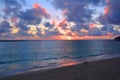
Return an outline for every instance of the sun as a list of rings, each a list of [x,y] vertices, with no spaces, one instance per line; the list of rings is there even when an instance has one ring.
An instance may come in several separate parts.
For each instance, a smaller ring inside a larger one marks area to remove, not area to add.
[[[66,36],[67,41],[68,40],[72,40],[72,37],[70,36]]]

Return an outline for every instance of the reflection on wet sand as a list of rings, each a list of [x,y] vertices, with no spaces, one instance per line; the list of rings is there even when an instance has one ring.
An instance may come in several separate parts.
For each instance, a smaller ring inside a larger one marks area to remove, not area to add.
[[[69,66],[74,65],[79,63],[79,62],[72,60],[69,59],[65,60],[60,60],[59,62],[61,67],[62,66]]]

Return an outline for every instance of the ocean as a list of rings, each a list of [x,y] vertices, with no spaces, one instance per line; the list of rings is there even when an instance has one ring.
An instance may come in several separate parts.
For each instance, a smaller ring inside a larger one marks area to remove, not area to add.
[[[119,41],[111,40],[87,40],[63,41],[65,40],[59,41],[60,40],[56,41],[57,40],[50,41],[44,40],[46,41],[13,41],[9,42],[9,41],[4,42],[0,42],[0,77],[13,75],[18,74],[23,72],[39,70],[50,69],[58,67],[73,65],[81,62],[88,59],[89,60],[94,60],[105,59],[107,58],[120,56],[120,43]]]

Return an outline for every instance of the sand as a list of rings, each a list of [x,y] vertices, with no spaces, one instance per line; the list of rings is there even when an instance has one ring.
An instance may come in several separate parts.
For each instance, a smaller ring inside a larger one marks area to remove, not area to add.
[[[0,80],[120,80],[120,58],[113,58],[111,59],[102,60],[98,61],[90,62],[86,62],[81,64],[70,66],[59,68],[49,70],[41,72],[42,71],[38,71],[26,73],[21,74],[8,77],[0,78]]]

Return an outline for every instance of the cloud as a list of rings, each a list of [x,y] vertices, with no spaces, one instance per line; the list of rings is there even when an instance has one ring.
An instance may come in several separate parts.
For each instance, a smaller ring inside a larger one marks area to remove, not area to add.
[[[79,0],[71,1],[73,0],[54,0],[53,2],[53,6],[54,5],[56,9],[59,9],[63,11],[65,16],[66,16],[68,21],[73,21],[77,23],[77,22],[81,23],[80,22],[82,23],[86,21],[86,20],[90,20],[92,16],[91,17],[92,13],[92,10],[91,10],[87,8],[84,8],[87,6],[86,2],[82,2]]]
[[[10,32],[10,29],[11,27],[8,21],[2,21],[0,24],[0,33],[5,33]]]
[[[62,29],[66,29],[66,27],[68,24],[67,23],[67,19],[66,21],[65,19],[61,21],[58,25],[58,27]]]
[[[45,8],[44,8],[39,4],[37,3],[33,4],[33,8],[29,9],[25,9],[24,12],[22,9],[24,4],[25,5],[26,4],[26,0],[2,0],[1,2],[5,3],[4,4],[3,12],[5,13],[4,17],[3,16],[1,17],[6,18],[7,19],[11,17],[12,22],[13,20],[12,16],[13,17],[16,17],[13,19],[17,18],[16,19],[18,18],[21,24],[22,22],[24,25],[31,24],[39,24],[42,20],[44,18],[49,18],[50,16],[50,15]]]
[[[43,8],[40,6],[38,5],[40,4],[35,3],[34,5],[38,4],[37,5],[37,6],[31,9],[27,9],[26,11],[22,11],[18,14],[17,14],[21,21],[25,24],[32,24],[37,25],[35,24],[40,24],[43,18],[49,18],[50,16],[48,12],[47,12],[45,8]]]
[[[41,11],[41,15],[45,17],[50,17],[50,15],[45,8],[43,8],[40,4],[36,3],[33,5],[33,7],[34,9],[40,11]],[[37,11],[36,14],[38,14]]]
[[[47,34],[42,37],[48,37],[53,36],[60,35],[60,34],[57,29],[53,29],[55,30],[47,30],[44,32]]]
[[[91,36],[95,35],[93,36],[101,36],[102,35],[102,31],[98,28],[91,28],[93,29],[89,30],[89,35]]]
[[[120,34],[120,29],[119,25],[115,25],[107,24],[109,25],[104,25],[101,29],[102,32],[103,30],[104,35],[109,35],[109,34],[113,35],[117,36],[116,35]]]
[[[5,12],[5,16],[6,16],[10,14],[14,14],[13,13],[15,14],[19,12],[22,8],[23,7],[21,6],[26,4],[26,0],[1,0],[1,3],[5,4],[4,5],[3,11]]]
[[[52,4],[55,9],[55,10],[59,10],[58,13],[58,15],[54,15],[54,9],[50,8],[45,8],[37,2],[32,5],[27,4],[26,0],[1,0],[0,2],[3,3],[4,3],[0,15],[1,20],[0,21],[0,33],[4,33],[6,34],[5,36],[11,37],[16,36],[14,37],[21,36],[30,37],[28,36],[37,37],[41,37],[45,38],[55,36],[71,37],[82,36],[98,36],[105,35],[120,34],[120,30],[118,25],[120,24],[120,10],[119,12],[120,1],[116,0],[51,0]],[[48,9],[52,9],[51,16],[50,14],[47,10]],[[101,10],[104,6],[104,12],[102,13],[99,12],[103,11]],[[98,14],[94,12],[98,12],[99,14]],[[58,19],[59,15],[61,17]],[[58,16],[57,18],[54,16]],[[102,27],[99,26],[102,25]],[[117,27],[114,26],[117,25]],[[100,9],[98,10],[95,9]]]
[[[29,26],[28,28],[27,25],[26,26],[23,22],[19,22],[17,25],[17,28],[18,26],[21,30],[25,30],[25,31],[29,30]]]
[[[90,3],[92,5],[98,5],[102,4],[103,0],[53,0],[52,4],[54,5],[56,9],[58,9],[62,10],[64,15],[66,16],[68,21],[73,21],[77,23],[82,23],[89,22],[91,20],[93,12],[94,11],[89,8]]]
[[[1,12],[5,14],[2,14],[1,18],[4,19],[1,23],[0,21],[1,26],[0,24],[1,28],[0,26],[0,32],[5,33],[6,33],[6,36],[9,36],[13,34],[13,33],[17,33],[15,34],[20,33],[18,31],[20,30],[16,30],[20,28],[21,30],[19,31],[23,30],[27,30],[27,27],[23,24],[21,20],[18,19],[20,18],[16,15],[20,13],[20,10],[21,12],[23,7],[26,3],[26,0],[0,0],[1,4],[3,4],[3,8],[2,11],[4,12]]]
[[[118,0],[106,0],[107,5],[106,6],[104,9],[104,15],[103,13],[100,17],[100,21],[105,24],[114,24],[119,25],[120,23],[120,11],[119,7],[120,5],[120,1]]]
[[[55,27],[54,26],[54,24],[52,24],[49,22],[45,22],[44,25],[49,28]]]
[[[4,22],[6,21],[2,22],[0,22],[0,31],[1,33],[5,33],[10,32],[9,35],[9,36],[14,34],[14,32],[16,37],[16,35],[19,36],[34,36],[32,35],[35,32],[29,30],[32,28],[28,27],[28,25],[32,25],[36,26],[37,29],[37,25],[41,24],[41,21],[46,18],[46,19],[50,18],[50,15],[45,8],[44,8],[39,4],[37,3],[33,4],[33,7],[28,9],[23,9],[24,6],[25,8],[26,0],[1,0],[0,2],[4,3],[2,11],[4,12],[1,12],[5,14],[1,14],[3,15],[0,17],[8,21]],[[46,23],[46,26],[50,26],[50,24]],[[8,29],[7,26],[10,26]],[[31,35],[30,33],[31,33],[32,33]],[[7,33],[6,35],[8,35]],[[18,29],[20,30],[17,30]]]
[[[100,30],[95,27],[97,26],[90,23],[93,21],[92,17],[93,19],[94,10],[90,8],[91,5],[95,7],[97,6],[101,6],[105,5],[105,1],[103,0],[53,0],[52,3],[55,8],[62,11],[64,16],[65,16],[65,20],[69,23],[70,22],[74,22],[76,25],[72,27],[70,32],[77,32],[78,35],[82,35],[84,33],[82,32],[82,33],[79,31],[84,31],[83,30],[87,32],[90,32],[90,35],[98,35],[102,35],[100,31]],[[64,22],[59,24],[61,25],[63,29],[62,29],[64,33],[64,31],[67,25],[66,26],[65,21],[62,21]],[[99,31],[100,33],[101,34],[98,34],[95,30]],[[93,28],[92,30],[89,28]],[[92,26],[89,26],[90,25]]]

